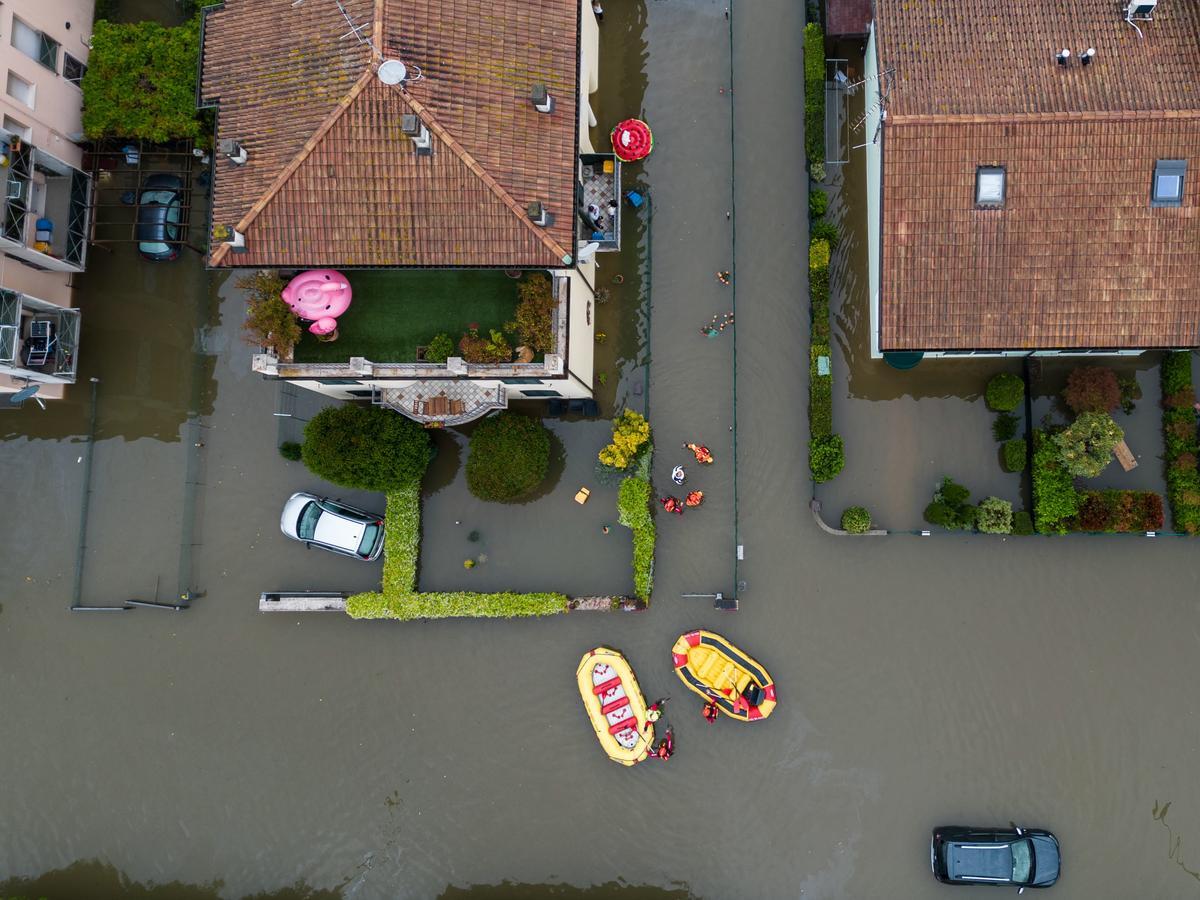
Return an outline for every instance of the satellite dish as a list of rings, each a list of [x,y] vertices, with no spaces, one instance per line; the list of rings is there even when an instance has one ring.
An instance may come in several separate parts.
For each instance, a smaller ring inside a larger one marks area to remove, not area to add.
[[[383,84],[391,86],[401,84],[407,76],[407,68],[405,64],[399,60],[393,59],[389,59],[381,63],[377,71],[377,75],[379,79]]]
[[[584,243],[580,242],[578,250],[577,257],[580,262],[587,262],[593,257],[599,248],[599,242],[594,242]]]
[[[44,411],[45,407],[45,402],[35,396],[40,391],[40,385],[28,385],[10,396],[9,403],[12,406],[20,406],[27,400],[33,398]]]

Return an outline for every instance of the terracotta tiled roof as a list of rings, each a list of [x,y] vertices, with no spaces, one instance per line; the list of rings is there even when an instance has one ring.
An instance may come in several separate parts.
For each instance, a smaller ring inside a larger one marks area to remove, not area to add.
[[[882,349],[1147,348],[1200,345],[1200,117],[1003,124],[1001,123],[908,124],[888,129],[884,147],[884,179],[881,338]],[[1149,201],[1156,159],[1187,159],[1184,203],[1180,208],[1151,208]],[[1006,196],[1003,210],[975,208],[976,167],[994,164],[1006,166]]]
[[[872,18],[872,0],[826,0],[826,32],[830,37],[864,35],[868,33]]]
[[[1200,1],[1168,0],[1160,3],[1141,40],[1111,0],[1057,0],[1041,4],[1012,0],[876,0],[880,66],[896,70],[883,137],[883,170],[880,344],[883,350],[1134,348],[1200,345]],[[1150,207],[1152,173],[1159,159],[1187,159],[1184,202],[1180,208]],[[975,202],[976,169],[989,164],[1006,169],[1006,194],[1003,209],[977,209]],[[1075,55],[1090,45],[1098,51],[1091,66],[1058,67],[1053,54],[1066,46]]]
[[[1145,36],[1142,40],[1120,12],[1121,0],[876,0],[876,29],[882,67],[895,69],[896,86],[889,103],[889,116],[1024,113],[1065,113],[1200,109],[1200,3],[1195,0],[1161,0],[1151,22],[1138,22]],[[1058,67],[1053,56],[1065,47],[1075,55],[1091,46],[1098,51],[1091,66]]]
[[[242,167],[218,156],[213,195],[213,222],[237,226],[246,236],[248,252],[235,255],[218,246],[211,264],[230,266],[558,266],[574,245],[579,3],[568,0],[341,0],[350,20],[364,27],[365,44],[346,34],[351,28],[334,0],[307,0],[295,8],[290,0],[225,0],[225,7],[208,11],[205,29],[202,90],[205,101],[219,103],[218,137],[239,140],[250,157]],[[380,58],[398,58],[423,75],[402,88],[383,85],[374,74]],[[434,149],[432,157],[419,157],[399,126],[402,114],[417,114],[429,129]],[[527,98],[532,85],[544,82],[558,105],[552,115],[538,114]],[[538,199],[556,215],[552,226],[539,228],[525,215],[525,205]]]

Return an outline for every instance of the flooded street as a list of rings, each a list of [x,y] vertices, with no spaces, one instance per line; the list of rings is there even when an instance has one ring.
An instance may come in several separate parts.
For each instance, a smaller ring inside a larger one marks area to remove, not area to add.
[[[679,521],[662,516],[652,609],[640,614],[573,614],[535,621],[355,622],[341,615],[259,615],[256,600],[264,588],[373,589],[380,567],[308,551],[278,535],[279,502],[314,479],[278,456],[277,386],[254,374],[240,332],[242,302],[222,276],[203,276],[195,253],[163,266],[136,263],[131,246],[90,253],[78,381],[65,402],[4,413],[0,425],[7,537],[0,552],[0,682],[5,724],[0,740],[0,894],[57,897],[278,898],[891,898],[958,897],[929,875],[929,832],[935,824],[1019,824],[1051,828],[1063,843],[1064,877],[1046,898],[1200,897],[1200,724],[1192,688],[1200,673],[1197,544],[1180,538],[833,538],[818,530],[807,507],[806,175],[803,158],[802,5],[789,0],[737,0],[727,21],[724,0],[634,0],[606,3],[596,146],[614,119],[641,111],[655,129],[656,151],[638,173],[652,195],[652,225],[627,220],[621,271],[650,270],[653,328],[634,310],[633,276],[597,317],[610,334],[604,404],[650,405],[659,492],[684,440],[703,438],[718,458],[701,485],[712,500]],[[621,649],[635,667],[647,696],[667,696],[679,750],[669,764],[624,769],[606,761],[584,716],[572,675],[584,650],[602,643]],[[671,670],[670,645],[683,630],[717,629],[763,662],[779,684],[780,707],[767,723],[707,725]],[[518,589],[567,579],[628,590],[628,557],[532,521]],[[92,376],[100,378],[83,601],[95,604],[195,590],[189,611],[70,614]],[[463,552],[450,489],[427,498],[421,586],[441,587]],[[531,506],[491,512],[486,539],[514,543]],[[683,592],[731,591],[742,581],[740,612],[719,613]],[[706,341],[698,325],[736,301],[737,332]],[[569,494],[591,460],[568,456],[553,491]],[[869,442],[855,439],[842,480],[872,462]],[[961,391],[930,382],[904,402],[918,406]],[[883,465],[860,498],[912,472]],[[871,395],[856,374],[835,396],[835,428],[844,394]],[[429,477],[448,481],[454,453],[446,449]],[[497,588],[504,544],[480,585]],[[712,275],[733,268],[733,291]]]

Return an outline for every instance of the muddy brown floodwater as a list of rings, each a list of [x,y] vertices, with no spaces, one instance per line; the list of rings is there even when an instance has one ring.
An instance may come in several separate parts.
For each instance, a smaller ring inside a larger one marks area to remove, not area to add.
[[[817,530],[805,506],[805,179],[801,138],[803,6],[790,0],[738,0],[727,23],[723,0],[633,0],[606,4],[604,82],[636,93],[657,143],[642,175],[654,198],[651,412],[663,448],[702,426],[719,456],[710,477],[715,506],[660,525],[663,534],[653,609],[639,615],[573,615],[533,622],[356,623],[342,616],[260,616],[254,602],[263,586],[371,587],[379,568],[305,552],[277,536],[278,499],[312,481],[276,454],[275,387],[253,375],[238,333],[241,303],[225,282],[203,278],[194,257],[166,267],[137,265],[131,250],[92,255],[80,373],[102,378],[84,597],[90,603],[148,594],[182,579],[185,482],[196,483],[189,581],[203,594],[186,613],[69,614],[88,388],[85,380],[60,408],[3,413],[5,543],[0,551],[0,678],[5,723],[0,736],[0,893],[65,897],[308,897],[922,898],[952,895],[928,874],[928,833],[937,823],[1025,823],[1055,829],[1064,845],[1064,877],[1048,898],[1200,897],[1200,727],[1193,687],[1200,673],[1197,544],[1180,539],[834,539]],[[668,695],[679,750],[670,763],[627,770],[606,762],[583,715],[571,676],[583,651],[603,641],[626,652],[650,696]],[[758,727],[705,723],[671,671],[669,647],[679,633],[699,625],[717,629],[766,663],[780,687],[780,709]],[[737,343],[700,339],[692,322],[728,299],[710,275],[728,259],[736,266]],[[728,589],[744,580],[740,612],[719,614],[682,591]],[[629,372],[648,349],[625,333],[610,365]],[[544,552],[597,564],[550,536]],[[202,449],[189,440],[193,416],[203,424]],[[732,468],[735,373],[737,470]]]

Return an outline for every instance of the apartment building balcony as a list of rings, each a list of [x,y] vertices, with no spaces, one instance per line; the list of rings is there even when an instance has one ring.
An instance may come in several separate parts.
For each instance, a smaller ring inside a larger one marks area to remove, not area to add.
[[[64,308],[18,292],[0,289],[0,373],[39,382],[75,383],[79,338],[80,315],[77,309]]]
[[[0,251],[43,269],[55,271],[80,272],[84,270],[88,232],[91,179],[83,172],[28,144],[18,137],[0,130],[0,200],[4,205],[0,228]]]

